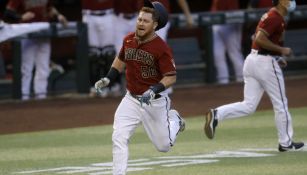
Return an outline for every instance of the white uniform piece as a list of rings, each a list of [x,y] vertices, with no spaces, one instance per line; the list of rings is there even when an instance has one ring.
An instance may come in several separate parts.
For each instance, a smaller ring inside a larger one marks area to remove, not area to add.
[[[115,15],[114,17],[113,9],[110,9],[106,10],[101,10],[97,11],[89,10],[83,10],[83,16],[82,20],[87,24],[88,30],[88,35],[89,47],[92,48],[102,48],[106,46],[113,46],[114,44],[114,21]],[[100,13],[106,13],[103,15],[98,15]],[[96,13],[97,15],[92,15]],[[99,55],[99,53],[96,54]]]
[[[50,24],[46,22],[34,22],[36,23],[32,23],[14,24],[0,23],[0,29],[1,27],[0,34],[0,42],[2,42],[8,39],[22,35],[29,33],[38,31],[40,30],[49,29]]]
[[[178,114],[177,110],[170,110],[170,98],[166,94],[159,98],[151,101],[151,105],[149,106],[143,103],[143,107],[140,106],[140,102],[135,98],[131,96],[128,91],[125,96],[122,100],[117,109],[115,115],[113,129],[114,129],[112,137],[113,143],[113,156],[117,166],[113,166],[113,174],[120,175],[124,175],[126,171],[127,167],[128,155],[128,146],[130,138],[133,134],[136,128],[141,124],[142,124],[149,138],[154,145],[157,150],[161,152],[166,152],[170,150],[171,146],[173,146],[180,128]]]
[[[170,26],[170,22],[168,21],[166,25],[164,25],[166,26],[162,28],[157,31],[156,30],[156,34],[160,37],[166,42],[167,41],[168,33]]]
[[[136,31],[135,30],[136,26],[137,14],[134,15],[136,16],[130,19],[124,18],[123,14],[121,13],[115,17],[117,23],[116,24],[117,26],[113,29],[116,31],[115,42],[115,47],[117,55],[119,53],[123,43],[122,42],[124,38],[128,33]]]
[[[22,62],[21,66],[22,80],[22,99],[27,101],[30,97],[30,91],[32,75],[33,68],[35,67],[34,84],[34,90],[35,98],[40,99],[46,98],[47,93],[48,77],[50,72],[49,68],[51,47],[49,39],[22,39]]]
[[[241,82],[243,79],[242,72],[244,59],[241,50],[242,27],[241,24],[224,24],[220,25],[213,25],[212,29],[213,31],[213,44],[214,61],[217,73],[217,82],[220,84],[225,84],[229,83],[229,71],[226,60],[226,56],[225,53],[227,52],[230,59],[234,67],[236,81]]]
[[[217,117],[218,121],[230,118],[236,118],[250,115],[250,114],[254,113],[263,95],[264,91],[267,93],[270,98],[273,105],[275,116],[275,121],[278,132],[279,143],[283,146],[288,146],[291,144],[293,133],[292,121],[291,116],[288,110],[288,104],[285,89],[285,85],[282,71],[274,57],[268,55],[266,56],[258,54],[254,49],[251,54],[249,54],[245,61],[243,72],[245,85],[244,88],[244,100],[241,102],[234,103],[218,107],[217,110]]]

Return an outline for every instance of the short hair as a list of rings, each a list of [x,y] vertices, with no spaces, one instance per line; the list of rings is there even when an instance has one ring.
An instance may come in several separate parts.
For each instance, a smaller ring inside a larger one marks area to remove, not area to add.
[[[158,13],[155,9],[147,7],[142,7],[140,11],[141,12],[151,13],[152,15],[153,21],[158,22],[159,18],[159,14]]]

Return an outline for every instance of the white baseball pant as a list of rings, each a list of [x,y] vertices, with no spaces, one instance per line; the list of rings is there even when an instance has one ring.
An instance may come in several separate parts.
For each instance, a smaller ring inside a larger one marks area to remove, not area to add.
[[[82,20],[87,24],[88,30],[88,36],[89,46],[91,47],[98,48],[102,48],[109,45],[114,45],[114,19],[115,17],[113,13],[113,9],[105,10],[106,14],[102,16],[100,16],[92,15],[88,13],[83,14],[83,16]]]
[[[268,95],[273,105],[275,116],[275,122],[278,132],[279,143],[283,146],[289,146],[291,143],[293,134],[292,119],[290,114],[288,110],[288,103],[285,90],[285,86],[284,79],[282,71],[274,57],[267,55],[261,55],[256,52],[258,51],[253,51],[248,56],[245,61],[243,71],[245,85],[244,86],[244,100],[241,102],[234,103],[218,107],[217,110],[217,116],[218,120],[222,120],[230,118],[236,118],[250,115],[250,114],[254,113],[261,99],[264,92],[265,91]]]
[[[217,82],[221,84],[225,84],[229,83],[229,71],[226,60],[226,51],[234,67],[235,77],[238,82],[242,81],[243,78],[242,73],[244,59],[241,50],[241,45],[242,31],[241,24],[224,24],[222,25],[213,25],[212,29],[213,31],[213,41],[214,61],[217,72]]]
[[[32,72],[35,65],[34,85],[34,89],[35,97],[39,99],[45,98],[47,94],[48,77],[50,72],[50,68],[49,68],[51,48],[49,39],[24,39],[21,41],[22,47],[22,61],[21,65],[22,81],[22,99],[25,100],[29,99],[30,95],[30,88],[31,86]]]
[[[179,124],[178,113],[174,110],[170,110],[170,98],[166,95],[164,95],[158,99],[152,100],[150,105],[143,104],[143,107],[140,106],[140,102],[138,100],[131,96],[129,92],[127,93],[119,105],[116,111],[114,119],[112,140],[113,142],[113,175],[124,175],[126,174],[128,158],[128,146],[130,137],[132,136],[136,128],[141,124],[142,124],[149,138],[154,145],[157,150],[161,152],[168,152],[172,146],[175,142],[177,134],[180,128]]]
[[[123,14],[119,14],[118,16],[115,16],[117,24],[116,22],[116,26],[117,25],[115,28],[116,33],[115,40],[115,46],[117,55],[119,53],[121,48],[123,44],[123,40],[125,36],[129,33],[134,32],[136,28],[136,24],[137,14],[135,14],[135,17],[130,19],[127,19],[123,17]]]

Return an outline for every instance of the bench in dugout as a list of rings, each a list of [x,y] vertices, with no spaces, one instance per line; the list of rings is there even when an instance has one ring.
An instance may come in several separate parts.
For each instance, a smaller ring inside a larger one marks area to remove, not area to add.
[[[173,52],[174,58],[176,64],[177,74],[177,83],[175,84],[181,84],[181,85],[193,83],[203,83],[205,80],[205,68],[206,66],[204,61],[202,57],[202,54],[200,48],[198,44],[197,38],[193,37],[186,37],[184,38],[174,38],[168,39],[168,43],[171,48]]]
[[[292,72],[299,72],[306,71],[307,67],[307,29],[294,29],[290,30],[285,31],[285,38],[284,45],[291,48],[293,52],[293,56],[287,59],[288,63],[288,67],[284,70],[289,73]]]

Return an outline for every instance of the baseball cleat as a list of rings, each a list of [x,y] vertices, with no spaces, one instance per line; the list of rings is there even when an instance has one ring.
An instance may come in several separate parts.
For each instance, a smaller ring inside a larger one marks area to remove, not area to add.
[[[206,114],[205,119],[206,119],[204,129],[206,135],[209,139],[213,139],[214,138],[215,130],[215,129],[218,124],[218,120],[216,118],[216,114],[217,110],[215,109],[210,109],[208,113]]]
[[[278,149],[279,151],[279,152],[294,151],[298,151],[303,149],[304,147],[304,143],[302,142],[291,142],[293,143],[289,146],[287,147],[281,146],[280,143]]]

